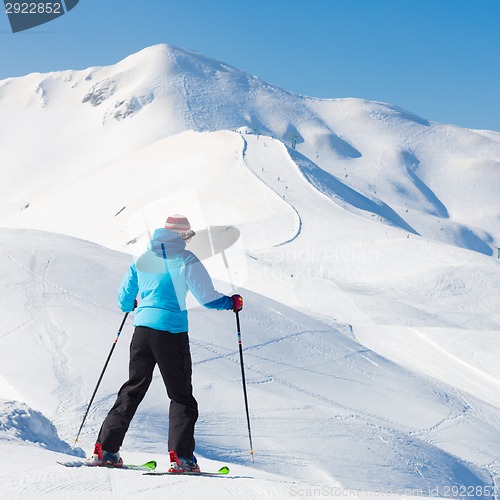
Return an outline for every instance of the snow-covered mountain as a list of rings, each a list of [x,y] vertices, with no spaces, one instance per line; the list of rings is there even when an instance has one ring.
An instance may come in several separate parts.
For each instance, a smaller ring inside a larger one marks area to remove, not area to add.
[[[241,130],[259,136],[272,137],[287,145],[297,142],[297,152],[306,157],[305,175],[321,190],[348,209],[369,217],[382,217],[391,224],[428,238],[448,242],[491,255],[499,243],[497,187],[500,152],[500,134],[432,123],[394,106],[357,99],[315,99],[292,94],[236,69],[193,52],[172,46],[158,45],[139,52],[113,66],[26,76],[0,82],[0,146],[4,185],[9,187],[1,207],[2,223],[8,225],[29,225],[33,217],[45,217],[46,228],[60,230],[55,220],[63,203],[67,212],[79,212],[82,218],[92,219],[78,199],[78,210],[69,210],[64,197],[69,187],[86,180],[91,183],[92,176],[121,167],[106,183],[111,187],[116,182],[111,194],[124,203],[99,212],[105,222],[131,200],[121,192],[121,183],[132,182],[127,167],[130,163],[145,176],[160,175],[168,178],[184,167],[157,143],[186,131],[209,132],[224,130]],[[193,145],[199,156],[200,168],[208,169],[215,153]],[[106,202],[90,196],[86,205],[105,207]],[[152,163],[158,163],[161,172],[151,172]],[[239,144],[237,153],[227,153],[243,155],[245,150]],[[78,218],[71,221],[81,226],[83,221]]]
[[[33,486],[18,487],[25,476],[0,473],[5,492],[11,499],[26,493],[51,494],[51,478],[57,477],[68,495],[85,497],[97,480],[101,492],[112,487],[115,497],[149,498],[157,485],[132,476],[117,490],[115,471],[79,471],[55,470],[51,453],[66,453],[78,426],[121,317],[113,303],[117,285],[132,256],[141,252],[152,229],[162,224],[167,213],[186,213],[201,238],[207,227],[234,225],[241,235],[236,245],[204,261],[225,293],[238,286],[247,300],[242,320],[256,455],[253,470],[245,455],[246,437],[233,316],[193,308],[191,334],[197,395],[201,410],[197,444],[202,460],[228,461],[241,477],[241,488],[249,498],[303,496],[317,486],[378,491],[422,490],[421,495],[445,495],[447,487],[469,486],[488,498],[499,477],[500,385],[499,363],[500,303],[497,249],[500,245],[498,188],[500,173],[500,134],[433,123],[394,106],[357,99],[318,99],[294,95],[227,65],[175,46],[159,45],[141,51],[112,66],[34,75],[0,81],[0,166],[2,177],[0,208],[0,298],[6,308],[0,322],[0,445],[17,463],[28,459],[37,472]],[[123,452],[136,460],[164,455],[166,402],[159,382],[142,405]],[[90,448],[101,420],[127,372],[127,339],[122,338],[82,437],[82,447]],[[230,486],[218,484],[213,491],[214,498],[234,497]],[[39,440],[43,449],[34,453],[27,443]],[[195,491],[206,493],[204,478]],[[189,486],[181,478],[176,493]]]

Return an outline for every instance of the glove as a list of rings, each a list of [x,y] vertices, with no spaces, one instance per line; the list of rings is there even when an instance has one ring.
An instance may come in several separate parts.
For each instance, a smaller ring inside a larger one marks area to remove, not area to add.
[[[232,309],[234,313],[241,311],[243,308],[243,299],[240,294],[236,294],[231,296],[232,302]]]

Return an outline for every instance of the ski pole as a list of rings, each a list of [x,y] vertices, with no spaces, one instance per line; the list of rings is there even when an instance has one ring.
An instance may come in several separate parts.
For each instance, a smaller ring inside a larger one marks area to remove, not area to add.
[[[237,330],[239,350],[242,379],[243,390],[245,406],[250,447],[251,462],[254,462],[254,458],[253,456],[254,452],[253,448],[251,430],[249,413],[247,393],[246,387],[246,383],[243,358],[243,354],[240,323],[239,316],[239,312],[235,311],[236,316]]]
[[[73,449],[78,441],[80,434],[82,430],[92,404],[107,367],[120,335],[125,323],[129,313],[125,313],[125,314],[118,331],[101,373],[98,380],[97,384],[94,390],[84,416],[76,437],[73,444]]]

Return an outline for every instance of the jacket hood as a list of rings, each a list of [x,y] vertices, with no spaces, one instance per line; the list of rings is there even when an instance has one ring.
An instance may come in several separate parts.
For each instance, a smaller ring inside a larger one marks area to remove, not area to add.
[[[169,256],[176,254],[185,249],[186,244],[184,240],[174,232],[165,228],[159,228],[154,231],[153,236],[148,248],[158,256],[163,257],[164,253]]]

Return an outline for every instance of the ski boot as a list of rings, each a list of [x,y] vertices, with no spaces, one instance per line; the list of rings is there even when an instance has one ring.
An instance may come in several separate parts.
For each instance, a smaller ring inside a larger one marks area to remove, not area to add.
[[[94,449],[93,455],[87,461],[88,465],[93,466],[118,467],[123,467],[123,461],[120,456],[119,452],[113,453],[103,450],[100,443],[96,443]]]
[[[170,457],[170,466],[168,472],[173,474],[178,473],[193,473],[195,474],[200,472],[200,468],[194,455],[190,460],[182,457],[178,457],[175,451],[169,451]]]

